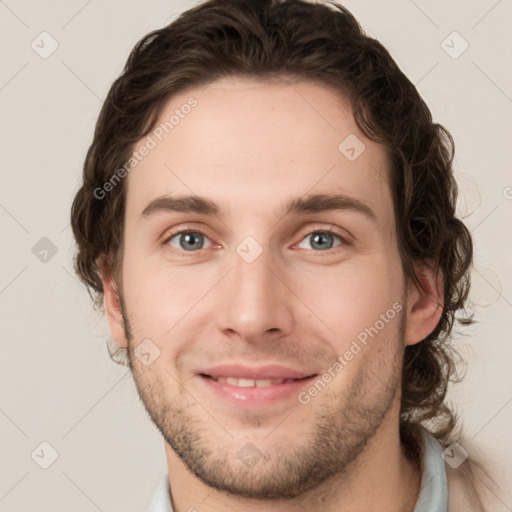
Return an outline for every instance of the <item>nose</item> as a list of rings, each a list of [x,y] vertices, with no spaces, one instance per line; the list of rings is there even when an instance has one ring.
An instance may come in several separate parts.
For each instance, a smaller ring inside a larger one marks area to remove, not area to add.
[[[261,340],[268,340],[268,335],[279,336],[288,336],[294,329],[294,313],[300,301],[294,294],[287,281],[287,274],[282,265],[278,265],[267,247],[254,261],[250,262],[235,252],[232,260],[233,268],[216,288],[215,303],[218,307],[217,326],[222,333],[233,338],[241,338],[248,342],[255,343]]]

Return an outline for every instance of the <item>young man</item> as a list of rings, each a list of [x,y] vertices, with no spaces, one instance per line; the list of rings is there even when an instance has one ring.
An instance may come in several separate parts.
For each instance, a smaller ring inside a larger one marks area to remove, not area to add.
[[[447,130],[433,122],[427,106],[381,44],[365,35],[346,8],[295,1],[218,0],[205,2],[186,12],[167,27],[147,35],[132,51],[123,74],[115,81],[104,104],[84,167],[83,182],[72,207],[72,224],[77,243],[76,272],[95,293],[96,306],[105,306],[113,339],[126,354],[142,402],[164,439],[168,469],[151,504],[150,511],[337,511],[434,512],[482,510],[466,452],[455,440],[455,416],[443,401],[453,369],[450,335],[455,313],[463,307],[468,291],[473,242],[465,226],[455,216],[456,186],[452,172],[453,142]],[[459,464],[444,464],[455,457]]]

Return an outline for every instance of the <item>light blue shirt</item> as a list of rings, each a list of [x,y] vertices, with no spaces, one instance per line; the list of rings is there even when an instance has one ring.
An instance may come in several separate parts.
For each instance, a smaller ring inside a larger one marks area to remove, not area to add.
[[[426,431],[424,431],[424,452],[423,469],[420,488],[420,492],[415,507],[414,512],[448,512],[448,490],[446,470],[444,460],[442,457],[442,447],[435,437]],[[168,474],[165,474],[161,479],[149,508],[147,512],[173,512],[170,499],[170,488]]]

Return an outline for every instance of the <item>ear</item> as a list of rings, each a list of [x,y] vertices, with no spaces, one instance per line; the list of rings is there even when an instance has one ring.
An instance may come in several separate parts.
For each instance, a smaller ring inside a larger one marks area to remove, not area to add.
[[[120,300],[117,287],[110,273],[106,270],[106,266],[102,262],[98,262],[104,294],[104,304],[111,333],[111,335],[118,346],[126,348],[128,345],[128,341],[126,337],[123,317],[120,305]]]
[[[442,271],[433,267],[430,262],[424,261],[418,261],[414,263],[414,270],[422,289],[419,289],[414,281],[409,284],[407,310],[407,321],[405,339],[406,345],[412,345],[417,343],[426,338],[436,327],[439,322],[443,311],[444,295],[444,288]]]

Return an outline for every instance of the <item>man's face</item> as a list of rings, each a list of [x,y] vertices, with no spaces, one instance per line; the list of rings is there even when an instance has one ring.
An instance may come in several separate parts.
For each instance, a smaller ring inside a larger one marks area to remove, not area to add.
[[[134,378],[145,407],[166,440],[188,468],[206,484],[246,497],[268,498],[297,496],[334,474],[344,472],[383,429],[397,429],[406,304],[405,284],[398,252],[387,163],[383,148],[366,138],[355,123],[348,101],[328,88],[310,82],[282,85],[243,80],[222,80],[172,97],[156,125],[169,120],[177,108],[182,114],[178,123],[157,143],[129,175],[126,206],[124,257],[122,265],[122,305]],[[218,206],[217,214],[156,209],[142,213],[155,198],[187,196],[206,198]],[[346,196],[340,209],[284,213],[287,203],[317,194]],[[216,381],[206,375],[236,378],[239,368],[215,370],[221,365],[245,366],[247,380]],[[289,376],[288,369],[310,378],[278,384],[265,380]],[[259,382],[250,383],[250,370],[261,370]],[[198,103],[194,108],[181,109],[192,95]],[[264,373],[271,364],[284,369]],[[143,340],[145,344],[142,357],[137,348]]]

